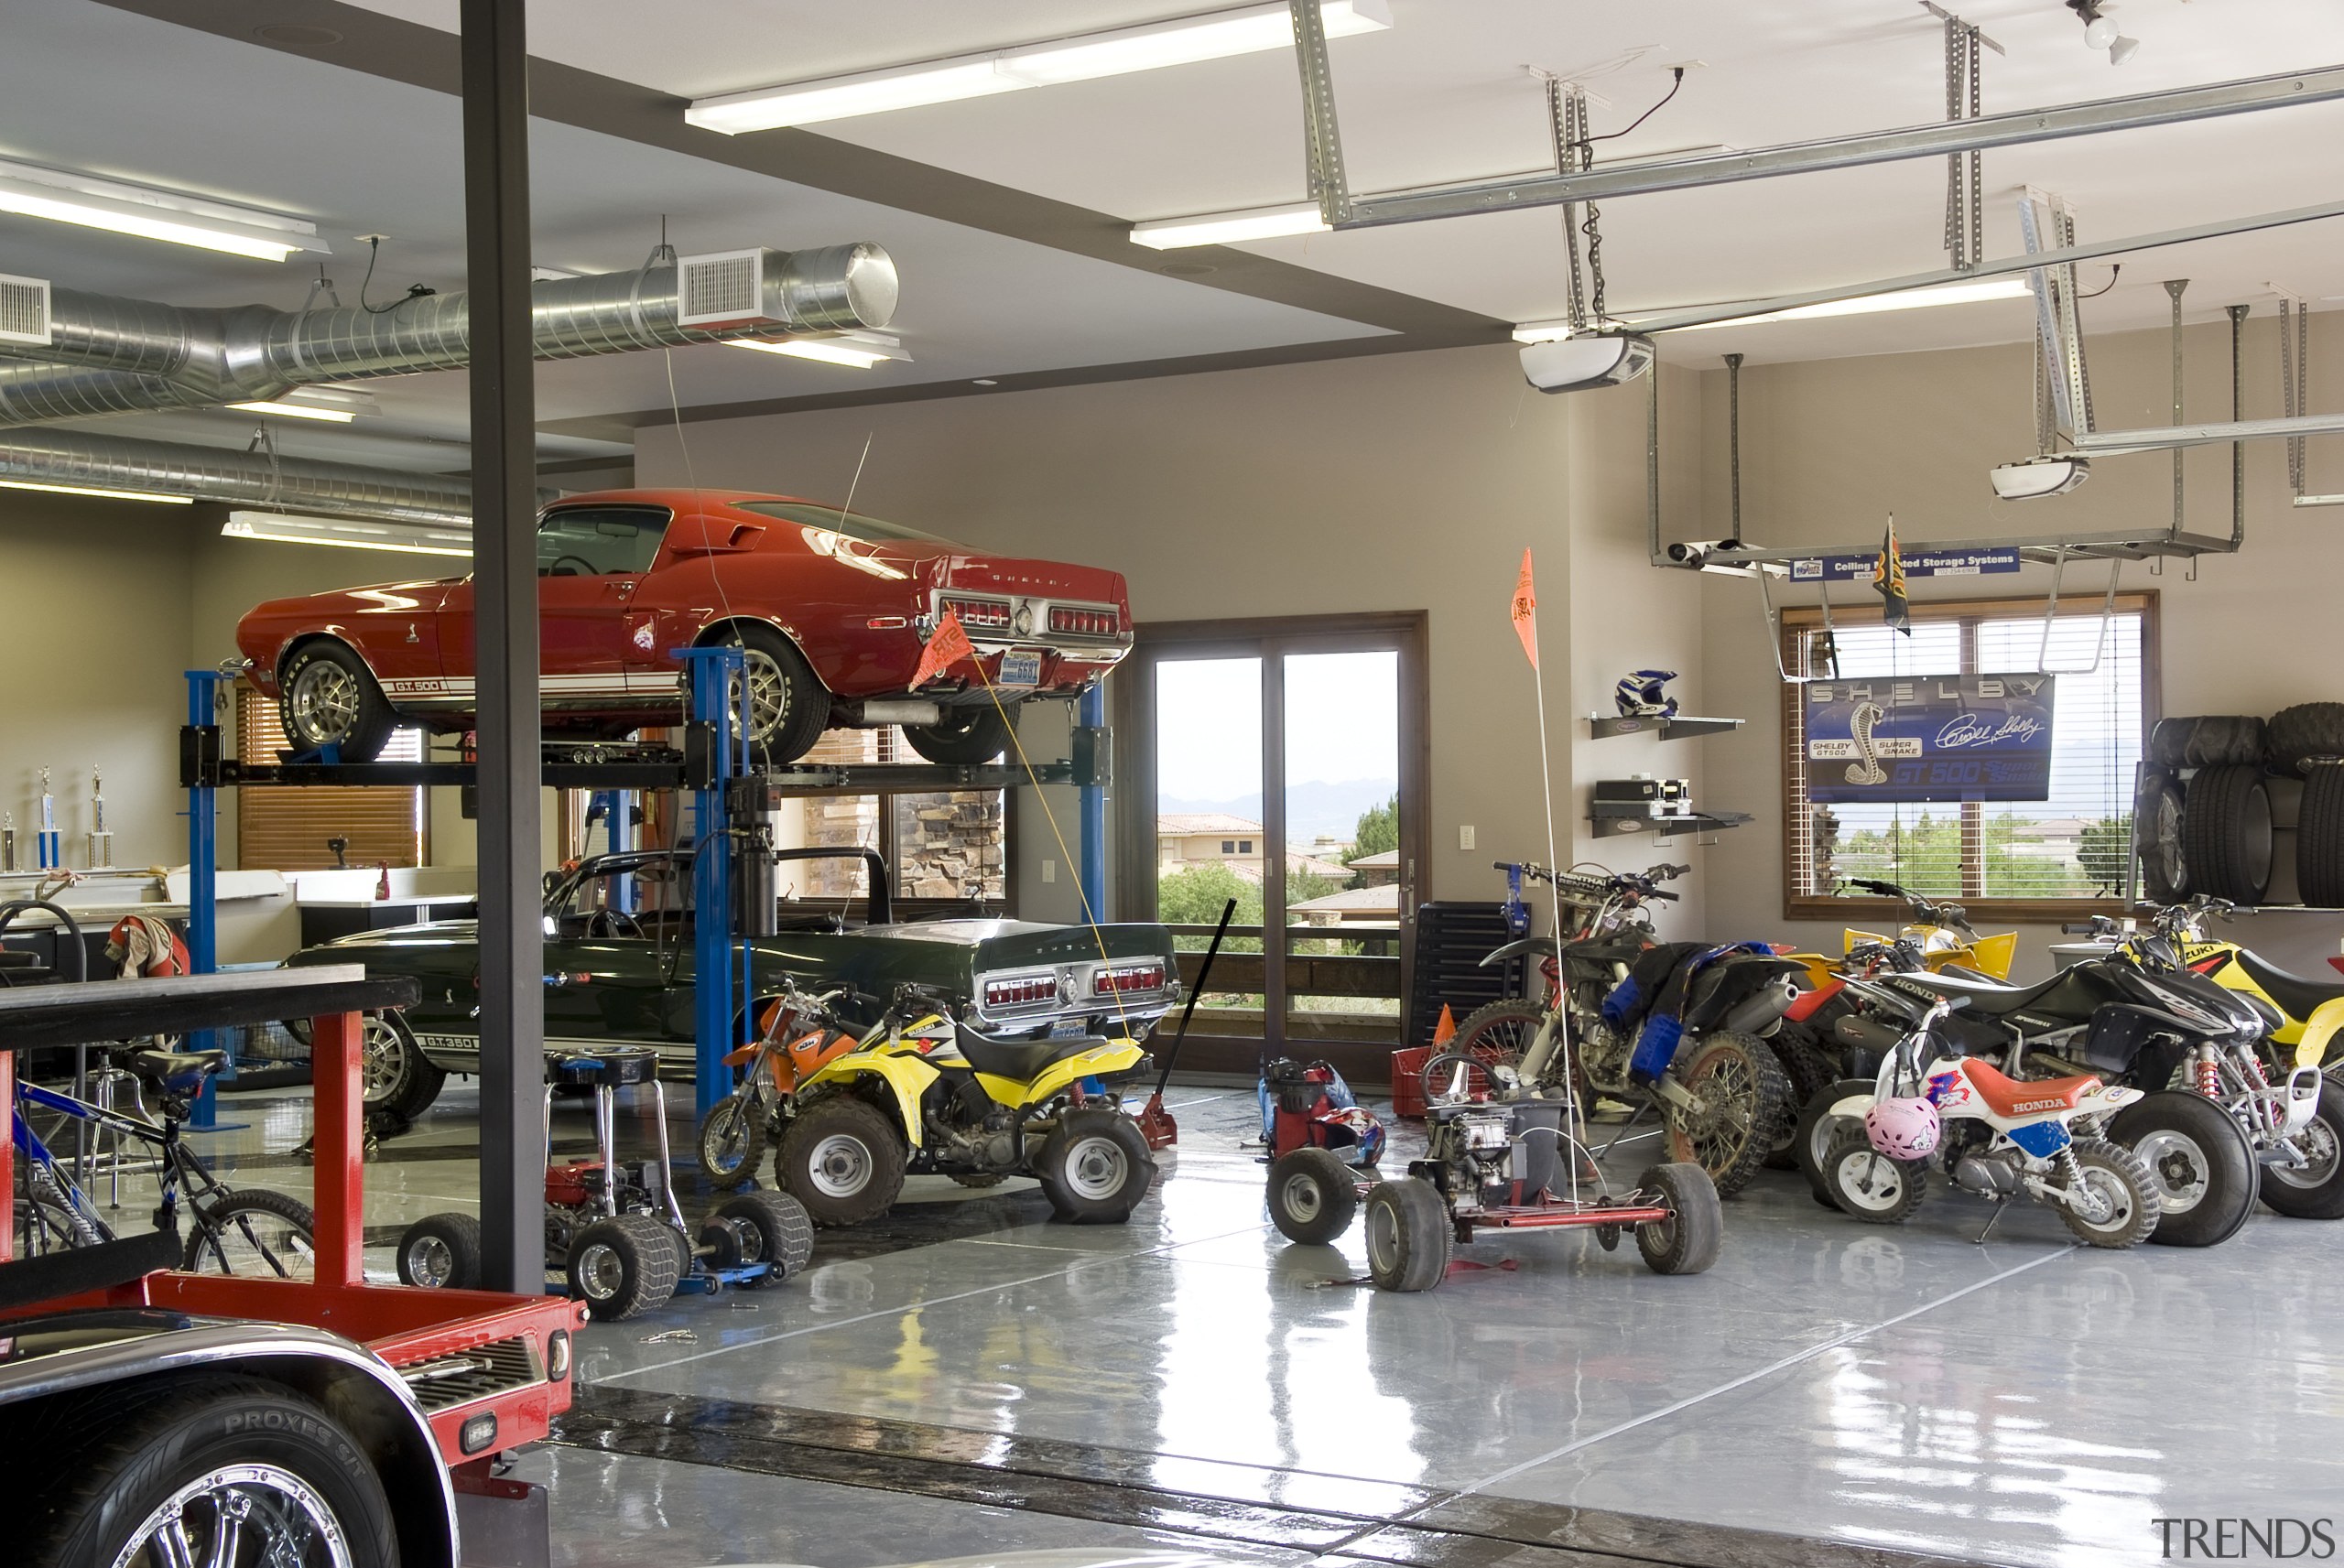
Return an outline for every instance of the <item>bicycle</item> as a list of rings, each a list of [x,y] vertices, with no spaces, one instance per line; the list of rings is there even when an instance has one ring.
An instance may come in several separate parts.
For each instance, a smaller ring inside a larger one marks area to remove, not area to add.
[[[1774,1027],[1794,993],[1788,978],[1803,966],[1756,953],[1720,951],[1687,991],[1681,1043],[1656,1070],[1633,1061],[1638,1036],[1604,1020],[1604,1004],[1653,942],[1650,904],[1678,899],[1658,884],[1687,874],[1690,868],[1662,864],[1640,873],[1557,871],[1528,863],[1496,862],[1511,881],[1546,881],[1572,909],[1586,911],[1568,940],[1527,936],[1503,946],[1482,962],[1494,965],[1520,956],[1537,957],[1547,994],[1490,1002],[1467,1016],[1446,1051],[1511,1066],[1513,1079],[1528,1094],[1559,1078],[1568,1058],[1570,1098],[1582,1118],[1597,1094],[1634,1105],[1629,1127],[1655,1108],[1662,1118],[1672,1161],[1700,1164],[1723,1196],[1745,1186],[1795,1116],[1788,1081],[1772,1049],[1757,1035]]]
[[[258,1188],[234,1189],[218,1179],[180,1137],[192,1100],[225,1060],[222,1051],[187,1053],[146,1049],[116,1053],[117,1059],[157,1093],[164,1114],[160,1122],[90,1103],[38,1085],[19,1083],[11,1119],[19,1173],[15,1203],[19,1255],[30,1256],[117,1239],[94,1202],[32,1127],[27,1108],[46,1111],[149,1146],[160,1191],[154,1228],[177,1233],[182,1206],[190,1222],[180,1266],[186,1271],[298,1279],[314,1278],[317,1226],[310,1207],[287,1194]]]

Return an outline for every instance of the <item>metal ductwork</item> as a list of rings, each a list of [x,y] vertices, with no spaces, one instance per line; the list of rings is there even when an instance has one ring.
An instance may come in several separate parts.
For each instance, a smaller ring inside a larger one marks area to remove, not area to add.
[[[469,360],[469,297],[462,292],[416,297],[385,310],[342,308],[289,313],[258,306],[221,308],[183,308],[54,287],[49,299],[49,341],[45,345],[9,343],[4,351],[21,362],[0,362],[0,425],[263,400],[304,385],[461,368]],[[883,247],[866,243],[794,252],[767,249],[680,259],[624,273],[538,282],[531,291],[536,357],[564,359],[736,339],[883,327],[892,319],[897,297],[896,269]]]
[[[170,494],[265,508],[416,524],[470,527],[472,498],[471,481],[463,477],[406,473],[359,466],[62,430],[16,432],[0,437],[0,481]]]

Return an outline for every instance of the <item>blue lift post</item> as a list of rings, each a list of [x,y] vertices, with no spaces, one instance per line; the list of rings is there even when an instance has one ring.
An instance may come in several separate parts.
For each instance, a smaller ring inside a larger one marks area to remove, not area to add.
[[[699,787],[692,789],[694,861],[694,970],[696,1118],[703,1118],[731,1089],[723,1057],[732,1049],[735,1013],[734,942],[732,937],[732,847],[727,828],[726,794],[729,782],[745,771],[747,726],[728,710],[727,694],[739,687],[745,697],[745,655],[738,646],[721,645],[677,651],[687,668],[691,721],[711,727],[715,741]]]
[[[217,827],[215,790],[200,776],[189,787],[189,914],[186,929],[191,973],[211,975],[217,970],[216,907]],[[217,696],[222,676],[219,670],[188,670],[188,726],[199,732],[209,730],[216,741],[218,735]],[[208,1077],[191,1110],[189,1126],[201,1129],[217,1128],[217,1098],[213,1080]],[[186,1047],[192,1052],[213,1048],[210,1031],[196,1031],[190,1035]],[[222,1076],[233,1076],[233,1065],[223,1068]]]
[[[1105,789],[1102,782],[1081,784],[1079,795],[1080,886],[1085,904],[1085,918],[1101,924],[1107,919],[1106,902]],[[1103,684],[1095,681],[1079,697],[1078,723],[1089,729],[1103,729],[1107,721]]]

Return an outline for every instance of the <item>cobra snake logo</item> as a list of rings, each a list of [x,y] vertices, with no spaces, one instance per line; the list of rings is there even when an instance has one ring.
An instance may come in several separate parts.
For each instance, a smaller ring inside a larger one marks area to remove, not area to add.
[[[1878,752],[1872,734],[1874,728],[1885,716],[1884,709],[1876,703],[1866,701],[1858,705],[1850,715],[1850,737],[1861,760],[1848,766],[1844,773],[1847,783],[1863,785],[1878,784],[1885,781],[1888,775],[1878,764]]]

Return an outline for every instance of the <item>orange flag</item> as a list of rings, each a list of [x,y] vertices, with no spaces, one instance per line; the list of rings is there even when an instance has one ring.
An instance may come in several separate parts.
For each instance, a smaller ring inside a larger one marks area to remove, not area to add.
[[[1535,670],[1538,667],[1535,618],[1536,603],[1534,588],[1531,549],[1526,546],[1512,600],[1511,618],[1526,656]]]
[[[1432,1046],[1438,1052],[1456,1036],[1457,1027],[1449,1004],[1443,1004],[1432,1041]]]
[[[954,611],[949,607],[927,644],[909,684],[915,690],[963,659],[973,657],[974,651]]]

